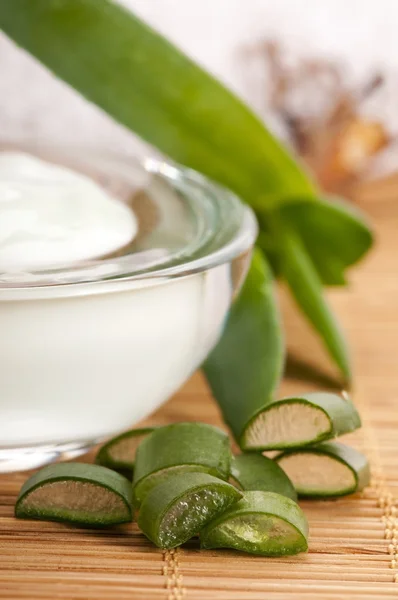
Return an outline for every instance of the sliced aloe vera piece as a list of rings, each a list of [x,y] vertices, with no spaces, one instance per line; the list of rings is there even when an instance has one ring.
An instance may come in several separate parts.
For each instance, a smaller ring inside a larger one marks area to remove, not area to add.
[[[284,361],[284,351],[279,312],[274,292],[272,274],[260,250],[256,250],[253,256],[251,267],[240,294],[231,309],[226,328],[220,340],[203,365],[204,372],[214,395],[220,407],[225,421],[231,429],[237,442],[244,449],[245,430],[252,418],[270,402],[281,377]]]
[[[233,480],[237,482],[241,489],[247,491],[271,491],[288,497],[296,501],[297,499],[297,494],[293,485],[281,467],[273,460],[260,454],[250,453],[235,456],[232,460],[231,467],[231,476]]]
[[[132,521],[132,500],[131,483],[123,476],[111,470],[101,466],[78,463],[61,463],[47,466],[36,473],[25,482],[18,496],[15,508],[15,516],[19,518],[47,520],[76,523],[84,526],[99,527]]]
[[[300,447],[316,443],[354,431],[362,425],[358,412],[350,399],[336,394],[314,392],[295,397],[291,397],[273,401],[253,418],[246,429],[243,443],[244,449],[257,450],[266,450],[292,448]]]
[[[192,472],[203,472],[224,479],[229,479],[231,458],[230,443],[228,436],[218,428],[202,423],[187,422],[189,423],[180,423],[158,428],[143,440],[137,450],[133,483],[134,504],[138,506],[151,489],[169,477],[175,475]]]
[[[138,525],[149,539],[160,548],[173,548],[182,544],[195,535],[209,522],[241,498],[242,494],[232,485],[205,473],[187,473],[169,478],[152,489],[146,496],[141,506],[138,518]]]
[[[370,482],[370,469],[368,461],[364,455],[352,448],[337,442],[327,442],[309,448],[287,451],[278,456],[276,460],[290,478],[299,496],[318,496],[325,497],[345,495],[362,490]]]
[[[206,526],[200,533],[201,548],[231,548],[253,554],[268,556],[274,556],[295,554],[308,550],[308,524],[304,514],[296,502],[289,498],[273,492],[259,491],[244,492],[243,498]]]
[[[96,457],[96,462],[111,469],[118,470],[124,470],[133,471],[135,459],[136,451],[142,440],[148,435],[154,431],[154,428],[149,427],[147,428],[134,429],[123,433],[113,438],[101,447]]]

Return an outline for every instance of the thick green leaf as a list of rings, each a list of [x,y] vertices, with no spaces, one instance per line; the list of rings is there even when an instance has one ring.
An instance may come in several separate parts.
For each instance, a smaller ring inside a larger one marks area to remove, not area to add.
[[[299,306],[310,322],[320,335],[326,348],[340,370],[345,380],[350,380],[350,365],[344,338],[336,321],[323,295],[321,281],[313,264],[305,249],[301,240],[295,233],[293,229],[279,222],[278,233],[280,237],[282,259],[281,260],[281,268],[283,276],[287,282],[294,298]]]
[[[261,228],[258,243],[265,253],[272,266],[274,274],[286,279],[297,302],[312,324],[321,336],[330,354],[345,377],[349,378],[350,371],[344,339],[322,294],[322,284],[331,285],[345,285],[345,270],[361,259],[372,245],[372,234],[360,212],[353,207],[341,201],[329,201],[309,202],[296,200],[295,203],[285,203],[271,213],[257,212]]]
[[[142,21],[116,3],[104,0],[0,0],[0,26],[4,32],[35,56],[57,75],[120,122],[179,162],[198,170],[228,186],[253,205],[260,206],[279,202],[282,197],[294,197],[298,194],[311,196],[315,194],[308,178],[291,157],[249,109],[220,83]]]
[[[288,224],[300,238],[312,261],[323,284],[328,285],[345,285],[345,270],[359,261],[371,247],[373,240],[373,236],[369,226],[361,212],[351,205],[338,198],[331,200],[325,199],[315,202],[296,198],[294,202],[286,202],[282,204],[271,214],[266,211],[257,211],[257,215],[261,228],[257,243],[266,254],[272,266],[275,275],[280,276],[280,239],[274,217],[276,210],[279,219]]]
[[[245,429],[253,416],[259,412],[272,399],[283,369],[284,357],[281,326],[276,301],[274,296],[272,274],[261,252],[256,250],[246,281],[239,296],[232,308],[226,328],[218,344],[204,364],[204,371],[214,395],[222,411],[225,421],[230,427],[237,441],[241,442]]]
[[[372,245],[372,234],[362,214],[352,206],[340,199],[324,200],[317,202],[299,201],[282,205],[279,210],[282,219],[290,224],[299,235],[313,263],[322,282],[326,285],[345,285],[345,272],[346,268],[358,262],[366,253]]]

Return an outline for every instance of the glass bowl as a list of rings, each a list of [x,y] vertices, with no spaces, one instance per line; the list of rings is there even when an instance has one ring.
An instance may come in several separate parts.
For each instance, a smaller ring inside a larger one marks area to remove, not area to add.
[[[94,445],[130,427],[149,414],[176,391],[202,362],[219,338],[232,300],[244,280],[257,231],[254,215],[235,195],[194,172],[160,159],[114,155],[81,148],[30,147],[28,152],[54,163],[64,165],[89,176],[134,209],[139,225],[139,234],[129,246],[114,254],[57,269],[36,272],[0,273],[0,472],[32,468],[62,458],[71,458],[84,452]]]

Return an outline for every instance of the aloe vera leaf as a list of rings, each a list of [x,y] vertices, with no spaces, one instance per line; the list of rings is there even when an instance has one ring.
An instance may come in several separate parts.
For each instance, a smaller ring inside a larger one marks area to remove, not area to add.
[[[145,437],[154,431],[154,427],[143,428],[130,430],[119,435],[111,439],[102,446],[98,452],[96,458],[97,463],[114,470],[122,470],[133,471],[136,451],[138,446]]]
[[[300,496],[322,497],[340,496],[360,491],[370,483],[370,468],[367,458],[361,453],[353,448],[337,442],[326,442],[318,445],[300,449],[287,450],[276,457],[277,462],[285,470]]]
[[[203,369],[214,396],[220,407],[225,421],[231,429],[239,445],[246,428],[252,417],[271,401],[281,376],[284,363],[284,348],[279,315],[273,288],[273,282],[271,272],[261,252],[256,249],[249,272],[240,294],[231,309],[227,325],[220,340],[203,365]]]
[[[295,397],[283,398],[279,400],[275,400],[262,410],[250,423],[245,432],[244,444],[246,449],[260,451],[302,447],[336,437],[353,431],[361,427],[361,420],[359,414],[351,400],[337,394],[313,392]]]
[[[200,171],[226,185],[254,205],[276,204],[286,197],[295,197],[298,193],[314,198],[314,190],[306,174],[249,109],[219,82],[136,16],[116,3],[104,0],[0,0],[0,26],[5,33],[83,95],[109,113],[112,117],[179,162]]]
[[[365,255],[372,245],[373,239],[372,233],[361,212],[347,203],[339,199],[328,200],[324,198],[318,202],[304,202],[286,203],[279,208],[282,219],[290,224],[298,234],[312,261],[322,283],[326,285],[345,285],[345,270],[356,263]]]
[[[173,548],[182,544],[195,535],[209,522],[241,498],[242,494],[233,486],[226,482],[204,473],[188,473],[172,477],[154,487],[145,498],[141,506],[138,518],[138,525],[144,533],[153,543],[162,548]]]
[[[253,452],[241,454],[234,457],[231,464],[231,477],[239,485],[242,490],[249,491],[271,491],[288,497],[295,501],[297,500],[297,494],[293,485],[285,473],[275,461],[265,456]]]
[[[243,498],[229,508],[217,518],[210,522],[200,533],[201,548],[231,548],[253,554],[265,556],[279,556],[295,554],[306,551],[308,547],[308,525],[306,517],[298,505],[292,499],[273,492],[259,491],[244,492]]]
[[[135,506],[139,506],[150,490],[164,480],[181,473],[196,472],[204,472],[223,479],[228,479],[230,473],[231,453],[229,437],[225,433],[216,427],[203,423],[188,422],[174,424],[158,428],[143,440],[137,449],[133,483],[133,494]]]
[[[16,502],[15,511],[16,517],[21,518],[47,520],[75,523],[83,526],[98,527],[128,522],[132,521],[132,496],[131,483],[123,476],[107,468],[97,465],[78,463],[60,463],[45,467],[30,477],[23,485]]]
[[[280,237],[281,259],[281,271],[297,304],[314,328],[319,334],[327,351],[338,367],[345,381],[349,381],[351,377],[350,361],[344,337],[326,300],[323,295],[322,285],[316,270],[300,239],[294,232],[291,227],[289,228],[279,220],[278,232]]]

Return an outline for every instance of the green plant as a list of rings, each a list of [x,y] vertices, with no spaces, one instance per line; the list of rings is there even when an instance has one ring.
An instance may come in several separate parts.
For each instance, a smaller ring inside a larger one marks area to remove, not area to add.
[[[223,335],[230,336],[229,328],[238,322],[248,329],[239,333],[246,341],[246,347],[236,339],[236,359],[242,366],[242,372],[250,372],[250,395],[257,397],[253,405],[265,405],[273,398],[283,358],[282,332],[274,296],[270,293],[271,277],[270,264],[274,275],[286,281],[296,302],[319,335],[345,382],[351,377],[349,360],[344,340],[323,294],[323,285],[340,285],[346,282],[346,269],[358,261],[371,246],[372,236],[362,216],[343,203],[323,199],[304,171],[248,108],[223,86],[165,39],[131,13],[110,0],[0,0],[0,26],[4,32],[87,98],[105,110],[118,121],[174,159],[199,171],[229,187],[255,209],[261,229],[258,244],[262,256],[255,259],[243,297],[235,309],[233,319]],[[263,365],[255,369],[248,363],[247,346],[262,348]],[[220,370],[216,384],[210,379],[216,398],[232,372],[229,368]],[[220,348],[216,349],[207,360],[205,370],[215,372],[220,360]],[[262,315],[256,323],[245,315],[253,296],[257,296],[256,310]],[[275,370],[264,378],[261,368]],[[245,389],[241,385],[241,403],[245,402]],[[262,320],[267,324],[267,336],[261,326]],[[268,290],[261,298],[264,285]]]

